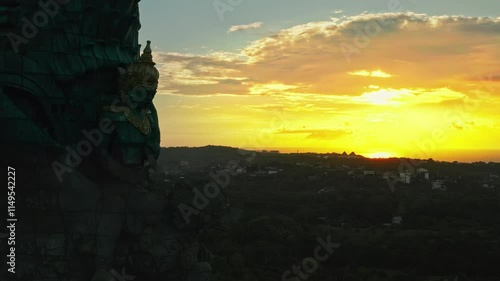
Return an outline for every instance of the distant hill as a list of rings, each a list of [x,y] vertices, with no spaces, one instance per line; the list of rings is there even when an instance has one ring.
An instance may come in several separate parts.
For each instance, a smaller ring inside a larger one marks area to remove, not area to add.
[[[174,147],[162,148],[159,160],[160,165],[168,166],[168,164],[181,162],[185,161],[190,163],[188,164],[193,167],[199,166],[200,167],[216,163],[226,162],[226,163],[232,160],[242,160],[248,157],[250,151],[230,147],[220,146],[205,146],[203,147]]]
[[[296,164],[301,162],[310,164],[341,165],[347,165],[354,168],[362,166],[366,169],[382,170],[389,171],[400,172],[399,169],[406,169],[410,168],[415,169],[424,167],[430,170],[450,175],[497,173],[500,171],[500,163],[486,163],[482,162],[466,163],[434,161],[432,159],[424,160],[419,165],[417,161],[404,158],[372,159],[358,156],[353,158],[347,156],[334,153],[327,154],[307,153],[267,153],[222,146],[216,146],[210,145],[202,147],[174,147],[162,148],[159,160],[159,165],[166,167],[178,167],[181,162],[188,162],[190,167],[204,167],[216,164],[226,164],[230,161],[240,161],[249,164],[254,164],[275,165],[278,163],[291,165],[295,166]],[[251,157],[251,153],[256,153],[255,157]]]

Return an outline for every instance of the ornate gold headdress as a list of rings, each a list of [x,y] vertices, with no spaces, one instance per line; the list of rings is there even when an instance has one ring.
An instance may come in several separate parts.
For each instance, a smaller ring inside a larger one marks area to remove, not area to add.
[[[139,85],[144,85],[156,88],[158,83],[159,77],[159,72],[156,68],[152,58],[151,41],[148,40],[142,54],[139,59],[128,67],[126,73],[123,73],[121,80],[121,87],[124,92],[128,92],[136,86]]]

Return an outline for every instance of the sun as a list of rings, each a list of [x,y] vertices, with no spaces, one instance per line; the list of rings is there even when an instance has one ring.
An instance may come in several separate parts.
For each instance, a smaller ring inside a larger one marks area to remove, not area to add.
[[[371,158],[388,158],[393,157],[392,154],[393,153],[385,152],[376,152],[374,153],[368,154],[368,157]]]
[[[375,91],[363,93],[360,97],[362,102],[369,103],[375,105],[394,105],[396,106],[402,104],[404,98],[410,96],[411,96],[411,91],[407,89],[397,89],[385,88],[383,89],[379,89]]]

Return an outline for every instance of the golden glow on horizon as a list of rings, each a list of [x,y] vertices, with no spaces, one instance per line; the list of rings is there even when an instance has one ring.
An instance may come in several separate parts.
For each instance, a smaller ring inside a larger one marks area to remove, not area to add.
[[[365,14],[346,18],[343,23],[324,21],[295,26],[258,39],[235,53],[215,53],[204,55],[163,54],[158,61],[162,75],[159,92],[155,99],[162,128],[162,146],[188,146],[221,145],[256,149],[283,148],[321,153],[351,151],[374,158],[401,157],[466,160],[496,159],[500,161],[499,143],[500,139],[500,94],[498,33],[492,32],[500,28],[500,18],[480,18],[393,14]],[[356,46],[356,28],[370,21],[381,22],[381,17],[391,18],[391,28],[379,31],[384,36],[379,36],[362,48]],[[467,151],[477,151],[475,156]]]
[[[396,157],[391,154],[393,153],[385,152],[375,152],[377,153],[372,153],[367,155],[366,157],[371,158],[385,158]]]

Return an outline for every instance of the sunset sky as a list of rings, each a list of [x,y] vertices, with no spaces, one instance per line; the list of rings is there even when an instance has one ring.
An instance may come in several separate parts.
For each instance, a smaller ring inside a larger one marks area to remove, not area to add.
[[[371,157],[407,157],[455,161],[500,161],[500,1],[484,0],[437,0],[433,1],[391,0],[350,1],[332,0],[171,0],[141,0],[141,45],[152,39],[155,59],[161,74],[159,89],[155,101],[159,114],[163,146],[188,146],[221,145],[254,149],[277,149],[283,152],[354,152]]]

